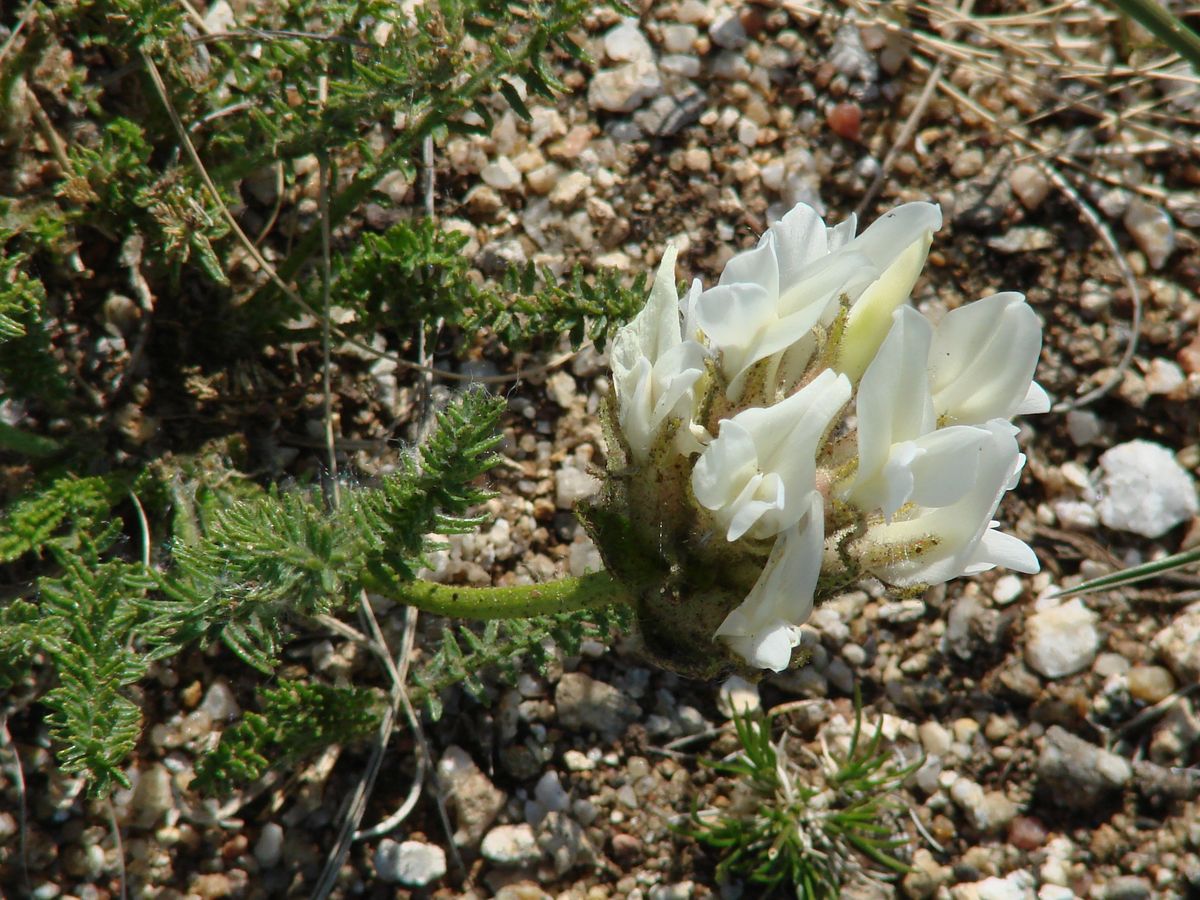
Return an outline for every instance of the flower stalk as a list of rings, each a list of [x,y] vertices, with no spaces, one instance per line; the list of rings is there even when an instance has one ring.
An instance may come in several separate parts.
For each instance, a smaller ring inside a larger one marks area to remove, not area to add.
[[[469,587],[418,580],[401,584],[396,592],[395,599],[429,613],[476,621],[519,618],[600,608],[633,602],[628,588],[606,572],[597,572],[546,583],[497,587]]]

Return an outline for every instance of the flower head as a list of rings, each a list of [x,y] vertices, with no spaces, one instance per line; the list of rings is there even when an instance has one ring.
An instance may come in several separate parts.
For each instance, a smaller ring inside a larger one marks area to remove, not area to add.
[[[696,283],[681,302],[673,285],[675,250],[668,248],[646,307],[616,338],[612,355],[616,400],[611,424],[622,440],[610,457],[610,482],[597,514],[585,517],[608,560],[633,538],[651,560],[629,576],[649,643],[668,651],[677,669],[710,676],[732,662],[779,671],[789,664],[803,623],[816,603],[867,574],[899,587],[934,584],[999,565],[1036,572],[1038,560],[1022,541],[998,531],[993,517],[1005,492],[1014,487],[1023,464],[1011,416],[1046,411],[1049,398],[1032,379],[1040,349],[1041,324],[1020,293],[997,294],[952,310],[935,325],[911,305],[910,296],[941,218],[936,205],[912,202],[893,210],[856,237],[854,218],[829,228],[810,207],[799,205],[768,230],[754,248],[732,258],[713,288]]]

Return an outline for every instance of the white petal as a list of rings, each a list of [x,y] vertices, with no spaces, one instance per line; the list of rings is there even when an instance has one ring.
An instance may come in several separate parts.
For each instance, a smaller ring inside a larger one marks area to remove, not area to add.
[[[812,207],[802,203],[797,205],[770,228],[777,238],[777,254],[780,285],[786,290],[786,286],[800,281],[806,275],[806,270],[830,252],[828,231],[822,218]]]
[[[934,231],[941,227],[941,216],[939,208],[929,203],[909,203],[899,207],[873,223],[852,245],[855,251],[864,254],[881,274],[855,301],[848,317],[837,367],[856,381],[863,374],[889,330],[894,310],[907,300],[925,262]]]
[[[1040,569],[1040,563],[1032,548],[1014,536],[996,530],[997,523],[993,522],[990,527],[983,535],[973,559],[973,565],[984,564],[989,568],[1000,566],[1016,571],[1030,574],[1037,573]],[[969,568],[967,574],[974,574],[977,569],[973,570]]]
[[[742,425],[734,420],[723,420],[719,435],[706,449],[697,461],[692,472],[692,488],[697,501],[708,510],[719,510],[726,507],[734,501],[754,475],[759,474],[757,452],[753,437]]]
[[[714,351],[720,353],[723,366],[727,374],[741,369],[760,333],[776,320],[776,295],[768,294],[760,285],[747,283],[720,285],[703,292],[695,303],[695,321],[703,331]]]
[[[741,656],[753,667],[779,672],[785,670],[790,663],[792,650],[800,641],[799,629],[781,621],[777,621],[764,626],[748,636],[728,636],[724,638],[734,652]]]
[[[779,535],[762,573],[744,601],[729,614],[717,631],[717,636],[727,639],[734,650],[747,658],[752,665],[779,671],[785,668],[790,660],[790,651],[799,641],[798,626],[808,619],[812,612],[813,596],[820,571],[824,548],[824,512],[821,497],[814,490],[808,499],[806,514],[802,521]]]
[[[1015,429],[1005,421],[992,421],[978,429],[989,435],[977,451],[978,471],[970,490],[952,505],[938,508],[919,508],[903,520],[870,527],[866,536],[867,545],[876,544],[880,555],[878,563],[868,560],[868,567],[885,582],[901,586],[920,584],[939,584],[958,576],[979,563],[978,548],[1001,498],[1023,461],[1015,442]],[[909,555],[903,559],[893,559],[886,549],[890,546],[909,547]]]
[[[828,248],[831,253],[838,251],[849,244],[854,238],[857,232],[857,214],[851,213],[844,221],[828,229]]]
[[[674,281],[675,247],[667,246],[646,304],[636,317],[616,334],[611,355],[615,389],[618,401],[618,420],[635,461],[645,461],[665,421],[674,414],[690,419],[690,394],[692,387],[703,373],[704,349],[693,341],[683,341],[680,332],[680,305]]]
[[[929,507],[950,506],[971,490],[977,479],[981,446],[992,439],[988,431],[973,426],[953,426],[940,429],[924,436],[916,442],[924,452],[914,462],[911,468],[914,482],[912,500],[920,506]]]
[[[1011,418],[1028,398],[1041,344],[1041,323],[1020,293],[1008,292],[993,295],[965,305],[947,314],[938,325],[930,352],[929,363],[935,410],[949,421],[964,424],[978,424],[993,418]]]
[[[1051,405],[1050,397],[1044,389],[1036,382],[1031,382],[1025,397],[1013,415],[1023,415],[1040,414],[1049,412]]]
[[[785,485],[787,502],[777,514],[766,514],[753,536],[764,537],[790,527],[804,514],[803,500],[814,487],[816,458],[820,443],[831,423],[849,399],[852,389],[848,379],[827,369],[802,389],[775,406],[764,409],[750,408],[734,418],[754,434],[761,470],[777,472]]]
[[[913,441],[906,441],[892,446],[886,462],[879,472],[877,478],[867,483],[853,495],[856,503],[868,511],[878,507],[888,522],[899,508],[911,498],[915,484],[913,472],[914,465],[926,452]]]
[[[651,414],[656,430],[670,415],[677,414],[687,417],[690,412],[690,404],[682,402],[703,373],[704,348],[692,341],[687,341],[675,345],[658,359],[653,367],[655,394],[654,406]]]
[[[675,245],[668,245],[665,250],[655,277],[647,303],[647,309],[655,319],[652,335],[653,341],[652,345],[644,347],[644,353],[654,361],[681,342],[678,297],[674,274],[677,251]]]
[[[779,295],[779,268],[776,255],[776,243],[773,235],[769,230],[761,239],[754,249],[737,254],[728,261],[719,279],[719,285],[746,284],[756,284],[772,297]]]
[[[894,443],[912,440],[932,430],[935,424],[926,365],[933,330],[926,319],[914,310],[906,307],[895,312],[891,329],[860,383],[856,401],[859,459],[858,482],[865,482],[877,476]]]
[[[638,357],[633,362],[632,367],[619,369],[614,358],[614,379],[617,385],[619,402],[618,421],[631,451],[636,459],[644,459],[648,455],[653,439],[653,428],[651,423],[652,383],[652,365],[646,357]]]
[[[815,484],[815,460],[818,446],[831,422],[849,398],[851,389],[848,379],[827,369],[805,387],[778,404],[765,408],[750,408],[721,423],[719,435],[701,455],[692,472],[693,493],[701,505],[714,511],[730,542],[749,532],[754,538],[767,538],[794,525],[806,512],[807,499]],[[747,494],[747,484],[758,475],[765,477]]]
[[[900,205],[874,221],[853,242],[856,250],[867,255],[879,270],[883,271],[889,268],[907,248],[922,241],[926,233],[931,234],[939,230],[942,224],[942,216],[938,205],[925,202],[911,202]]]
[[[727,541],[732,542],[740,538],[771,513],[782,511],[786,504],[786,493],[785,486],[777,473],[772,472],[765,475],[755,475],[725,512],[732,512],[726,536]]]
[[[683,318],[683,326],[682,335],[684,339],[698,341],[701,327],[697,318],[697,306],[699,298],[703,292],[702,282],[699,278],[695,278],[685,295],[680,300],[680,308]]]

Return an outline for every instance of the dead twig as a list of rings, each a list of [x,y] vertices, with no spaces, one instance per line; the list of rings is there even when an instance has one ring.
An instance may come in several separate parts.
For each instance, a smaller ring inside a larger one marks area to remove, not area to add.
[[[868,208],[877,195],[899,154],[905,150],[912,140],[936,89],[939,81],[944,77],[948,56],[943,52],[938,57],[929,73],[916,103],[898,135],[882,161],[872,181],[855,211],[855,215],[861,217]],[[974,4],[974,0],[964,0],[960,12],[963,17],[968,17]]]

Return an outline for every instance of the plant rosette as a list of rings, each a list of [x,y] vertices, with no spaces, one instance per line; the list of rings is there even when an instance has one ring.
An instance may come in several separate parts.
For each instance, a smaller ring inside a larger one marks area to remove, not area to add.
[[[811,609],[867,575],[907,592],[1000,566],[1031,574],[1040,567],[1031,547],[998,529],[993,518],[1004,494],[1015,486],[1024,463],[1012,417],[1049,410],[1049,397],[1032,379],[1041,348],[1041,322],[1020,293],[1004,292],[964,304],[934,323],[912,306],[910,296],[942,218],[937,206],[920,202],[901,205],[857,235],[854,216],[831,228],[806,204],[794,208],[762,236],[756,247],[731,258],[716,285],[705,289],[697,278],[681,297],[675,283],[676,250],[666,248],[645,308],[616,335],[611,352],[614,386],[604,413],[609,449],[608,475],[599,498],[579,511],[611,574],[632,596],[645,648],[669,668],[698,677],[789,667]]]

